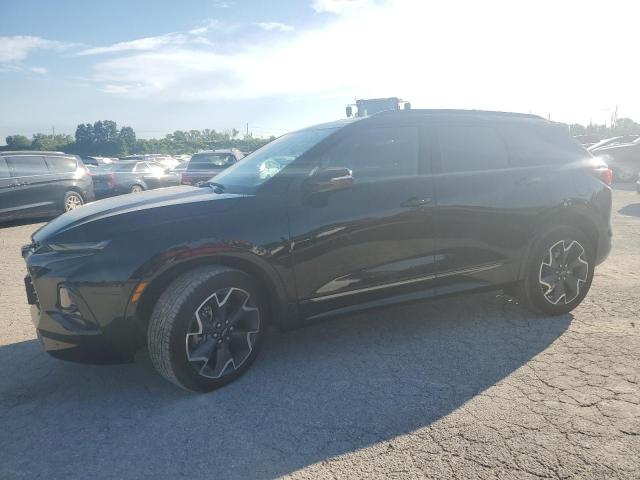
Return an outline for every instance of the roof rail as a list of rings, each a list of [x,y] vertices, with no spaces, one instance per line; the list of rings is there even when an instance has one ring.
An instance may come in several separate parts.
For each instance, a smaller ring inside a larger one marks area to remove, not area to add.
[[[504,117],[516,117],[523,118],[540,119],[544,120],[544,118],[534,114],[530,114],[513,112],[508,112],[484,110],[447,109],[412,109],[408,110],[388,111],[381,112],[375,115],[402,114],[431,114],[435,115],[439,114],[452,115],[474,115]]]

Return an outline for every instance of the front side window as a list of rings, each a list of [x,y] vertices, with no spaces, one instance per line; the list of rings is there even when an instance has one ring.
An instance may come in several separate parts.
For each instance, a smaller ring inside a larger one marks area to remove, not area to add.
[[[9,162],[11,165],[11,177],[17,177],[43,175],[50,173],[43,156],[33,156],[25,155],[23,156],[14,156],[8,157]]]
[[[57,156],[53,157],[47,157],[47,161],[53,172],[60,173],[67,173],[74,172],[77,168],[77,162],[76,158],[72,157],[60,157]]]
[[[139,173],[149,173],[150,171],[149,165],[147,163],[141,162],[142,163],[137,163],[134,169],[134,172]]]
[[[215,182],[224,185],[225,189],[243,193],[250,192],[274,176],[299,157],[338,129],[339,127],[332,128],[321,128],[302,130],[284,135],[255,151],[222,172],[215,177]]]
[[[392,177],[417,175],[418,170],[419,148],[417,127],[380,127],[365,129],[352,133],[322,155],[321,162],[321,167],[345,167],[351,169],[355,181],[371,179],[382,179]]]
[[[448,125],[439,128],[442,169],[443,173],[449,173],[500,169],[508,167],[508,158],[506,146],[502,139],[492,127],[480,126]]]

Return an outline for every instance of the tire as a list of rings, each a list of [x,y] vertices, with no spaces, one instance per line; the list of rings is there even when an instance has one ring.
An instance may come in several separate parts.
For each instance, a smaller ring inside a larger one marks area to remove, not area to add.
[[[526,261],[526,269],[524,278],[518,288],[518,298],[522,304],[534,312],[552,316],[565,314],[571,311],[582,302],[589,290],[592,282],[595,264],[595,255],[594,246],[581,230],[568,226],[558,226],[548,231],[536,240]],[[559,256],[554,260],[550,259],[552,254]],[[563,264],[563,255],[566,256]]]
[[[131,187],[130,192],[131,193],[139,193],[144,191],[145,190],[142,186],[138,184],[135,184]]]
[[[84,200],[83,196],[79,193],[75,191],[69,191],[65,193],[63,200],[63,207],[64,213],[75,209],[83,205],[84,205]]]
[[[238,270],[220,266],[209,266],[195,269],[180,276],[162,293],[154,308],[148,328],[147,343],[151,361],[160,374],[171,382],[187,390],[197,392],[208,392],[234,381],[248,369],[257,355],[265,335],[267,323],[264,295],[250,276]]]

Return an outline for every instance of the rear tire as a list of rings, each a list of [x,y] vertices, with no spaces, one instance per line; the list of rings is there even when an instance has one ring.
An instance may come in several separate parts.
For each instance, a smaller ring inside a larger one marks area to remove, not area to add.
[[[132,186],[130,190],[130,193],[139,193],[144,191],[145,190],[141,185],[137,184],[136,184]]]
[[[595,253],[593,245],[581,230],[568,226],[560,226],[552,229],[538,238],[533,245],[526,263],[525,276],[518,289],[518,297],[522,304],[534,312],[550,315],[562,315],[568,313],[580,304],[590,289],[593,277],[595,264]]]
[[[149,353],[152,362],[161,375],[171,382],[187,390],[198,392],[207,392],[228,384],[244,374],[255,359],[265,336],[266,326],[266,305],[262,293],[250,276],[241,271],[221,266],[208,266],[195,269],[179,277],[162,293],[155,306],[150,321],[147,340]]]
[[[63,200],[63,208],[64,212],[70,211],[80,207],[84,204],[84,200],[83,196],[79,193],[75,191],[70,191],[65,193]]]

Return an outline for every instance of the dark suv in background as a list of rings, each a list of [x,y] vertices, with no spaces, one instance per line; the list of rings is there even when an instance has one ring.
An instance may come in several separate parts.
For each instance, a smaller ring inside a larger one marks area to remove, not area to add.
[[[216,150],[199,152],[193,155],[189,161],[185,171],[182,172],[181,183],[185,185],[197,185],[198,182],[203,182],[212,178],[227,168],[233,165],[244,157],[244,154],[234,148],[229,150]]]
[[[36,232],[22,253],[28,265],[27,294],[36,328],[46,350],[56,357],[93,362],[130,360],[137,348],[147,344],[153,364],[166,379],[193,391],[209,391],[233,380],[245,372],[255,358],[269,324],[285,329],[333,316],[398,303],[486,289],[506,289],[533,311],[545,315],[565,315],[581,302],[589,290],[596,266],[606,258],[611,248],[611,170],[572,139],[567,128],[532,115],[474,111],[415,110],[385,113],[315,126],[279,137],[198,188],[187,186],[144,192],[126,199],[114,197],[65,214]]]
[[[0,221],[20,218],[46,216],[72,210],[94,199],[92,179],[79,157],[58,152],[26,151],[0,152]]]

